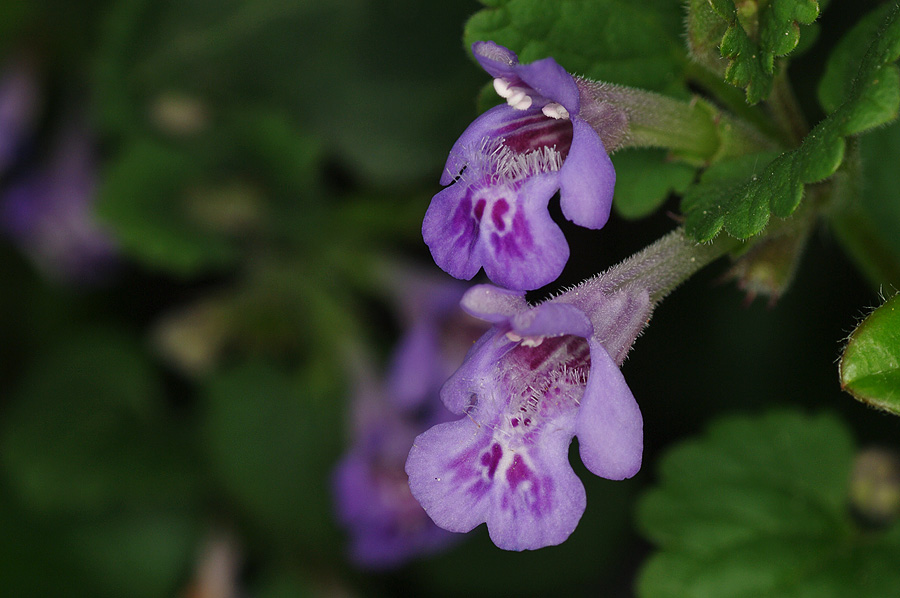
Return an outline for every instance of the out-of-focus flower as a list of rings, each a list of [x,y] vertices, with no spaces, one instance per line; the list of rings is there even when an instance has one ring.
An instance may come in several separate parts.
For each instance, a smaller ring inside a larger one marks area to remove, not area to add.
[[[462,362],[468,349],[489,328],[484,322],[465,313],[458,305],[467,288],[466,284],[449,279],[439,279],[429,274],[420,274],[408,269],[396,269],[392,278],[405,330],[393,352],[387,375],[387,393],[390,401],[399,409],[410,412],[435,399],[444,383]]]
[[[93,211],[96,186],[96,168],[90,135],[81,124],[70,124],[60,135],[56,146],[46,162],[10,185],[4,192],[0,209],[0,220],[6,233],[49,277],[77,283],[96,282],[104,277],[114,263],[117,253],[114,241],[95,219]]]
[[[595,229],[603,227],[609,216],[615,180],[613,165],[597,132],[581,116],[584,103],[591,99],[582,96],[574,78],[550,57],[530,64],[520,64],[515,53],[492,42],[476,42],[471,49],[479,63],[494,79],[494,88],[508,103],[485,112],[468,127],[452,148],[440,183],[448,186],[434,197],[423,222],[423,237],[439,267],[457,278],[470,279],[482,268],[494,283],[516,290],[534,289],[556,280],[569,258],[569,249],[563,233],[553,221],[546,206],[558,189],[563,215],[578,225]]]
[[[485,521],[494,544],[512,550],[534,549],[562,543],[574,530],[586,506],[585,489],[568,462],[568,446],[577,434],[582,460],[589,470],[602,477],[619,480],[633,476],[640,469],[643,442],[641,413],[618,367],[649,316],[651,307],[647,290],[628,288],[607,295],[597,281],[530,308],[521,293],[477,285],[464,296],[463,305],[469,313],[495,323],[468,353],[465,362],[442,389],[442,400],[450,410],[465,417],[436,426],[417,437],[406,464],[413,494],[440,527],[465,533]]]
[[[0,75],[0,176],[18,159],[23,143],[30,133],[37,112],[39,95],[37,77],[32,62],[26,58],[18,57],[8,62]]]
[[[379,381],[368,364],[356,362],[356,390],[352,405],[355,422],[351,447],[334,472],[334,490],[339,520],[349,533],[351,558],[359,565],[370,568],[388,568],[438,551],[459,540],[458,536],[436,526],[411,494],[404,466],[415,436],[424,430],[454,417],[440,402],[439,393],[441,386],[462,361],[466,352],[488,326],[464,312],[458,305],[466,286],[457,281],[442,279],[394,263],[382,270],[386,286],[392,293],[405,331],[391,359],[386,381]]]
[[[357,397],[357,400],[368,404],[361,407],[368,413],[359,424],[356,438],[350,450],[336,467],[334,475],[334,490],[338,520],[350,534],[350,556],[355,563],[366,568],[389,568],[443,549],[456,539],[454,535],[436,526],[411,494],[404,468],[407,453],[417,433],[428,426],[429,422],[404,417],[381,396]]]

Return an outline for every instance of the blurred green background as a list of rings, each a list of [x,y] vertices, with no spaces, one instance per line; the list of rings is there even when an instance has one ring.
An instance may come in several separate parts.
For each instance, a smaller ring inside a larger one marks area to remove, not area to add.
[[[9,596],[219,596],[202,571],[217,562],[237,580],[242,596],[368,595],[632,595],[632,580],[649,547],[633,532],[632,499],[654,479],[653,460],[668,443],[699,430],[713,415],[786,403],[837,410],[869,443],[893,440],[894,421],[860,407],[839,391],[835,360],[856,319],[879,299],[825,232],[814,235],[794,286],[773,310],[760,301],[744,308],[740,291],[719,281],[721,266],[702,273],[664,303],[622,370],[644,411],[647,450],[644,470],[632,482],[614,483],[591,476],[573,459],[588,491],[588,511],[568,543],[532,553],[506,553],[492,547],[483,528],[444,554],[379,574],[356,569],[346,558],[346,535],[335,523],[327,479],[348,441],[348,352],[364,346],[382,366],[402,327],[379,267],[398,256],[433,269],[419,227],[451,144],[476,114],[476,95],[486,80],[461,43],[462,24],[481,6],[474,1],[354,0],[121,0],[70,2],[47,0],[0,4],[0,78],[21,69],[32,83],[31,110],[0,180],[6,206],[22,181],[50,172],[71,131],[90,149],[88,198],[47,201],[48,213],[83,199],[88,232],[52,223],[38,235],[8,234],[0,244],[0,581]],[[602,233],[565,228],[574,256],[560,283],[572,284],[626,257],[675,226],[665,209],[639,222],[615,217]],[[111,240],[96,267],[71,265],[87,234]]]

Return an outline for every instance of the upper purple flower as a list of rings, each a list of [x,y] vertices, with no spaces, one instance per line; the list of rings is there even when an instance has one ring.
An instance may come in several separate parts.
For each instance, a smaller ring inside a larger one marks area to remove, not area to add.
[[[632,476],[640,469],[643,441],[641,413],[617,365],[650,314],[647,293],[624,291],[611,296],[598,293],[587,299],[582,295],[563,296],[530,309],[520,293],[479,285],[467,293],[462,304],[470,313],[494,323],[494,327],[474,345],[462,366],[442,389],[442,400],[451,411],[466,417],[436,426],[417,437],[406,463],[412,493],[439,527],[463,533],[486,521],[491,539],[499,547],[512,550],[534,549],[563,542],[573,532],[586,506],[585,489],[568,462],[568,446],[577,434],[582,461],[592,473],[617,481]]]
[[[451,149],[440,184],[449,185],[434,197],[423,221],[423,237],[439,267],[457,278],[470,279],[483,267],[488,277],[497,284],[516,290],[535,289],[557,279],[568,259],[569,251],[564,235],[551,218],[546,206],[558,189],[563,215],[580,226],[597,229],[606,223],[610,211],[616,174],[599,135],[581,116],[581,96],[574,78],[550,57],[528,64],[520,64],[515,53],[492,42],[476,42],[472,47],[476,59],[494,79],[494,88],[509,104],[490,108],[467,128]]]

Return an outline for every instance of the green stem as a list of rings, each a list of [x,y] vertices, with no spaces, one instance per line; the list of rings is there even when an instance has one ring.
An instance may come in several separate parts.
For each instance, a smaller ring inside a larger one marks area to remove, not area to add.
[[[805,117],[800,108],[788,78],[786,67],[782,67],[774,79],[772,91],[766,103],[780,129],[788,135],[792,147],[798,146],[809,131],[809,127]]]

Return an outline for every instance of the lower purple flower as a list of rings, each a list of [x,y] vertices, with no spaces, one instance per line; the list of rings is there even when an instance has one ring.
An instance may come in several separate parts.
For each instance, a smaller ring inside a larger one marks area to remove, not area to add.
[[[588,303],[560,298],[529,309],[522,295],[489,287],[474,287],[462,301],[470,312],[496,324],[470,351],[465,362],[442,390],[442,400],[452,412],[466,415],[461,420],[437,425],[416,438],[406,464],[412,493],[439,527],[452,531],[466,533],[485,521],[492,541],[503,549],[522,550],[560,544],[573,532],[586,506],[585,489],[568,462],[568,446],[578,435],[581,459],[590,471],[605,478],[619,480],[633,476],[640,469],[643,441],[641,413],[612,355],[625,357],[622,347],[605,347],[600,337],[624,339],[629,346],[647,317],[632,317],[650,306],[646,295],[597,297]],[[625,314],[627,333],[617,334],[616,313]]]
[[[441,550],[454,541],[453,535],[435,525],[412,496],[402,467],[405,457],[416,433],[423,428],[402,419],[387,409],[380,418],[370,421],[362,437],[336,467],[333,479],[338,520],[350,533],[350,555],[353,561],[364,567],[380,569],[396,566],[415,558]]]

